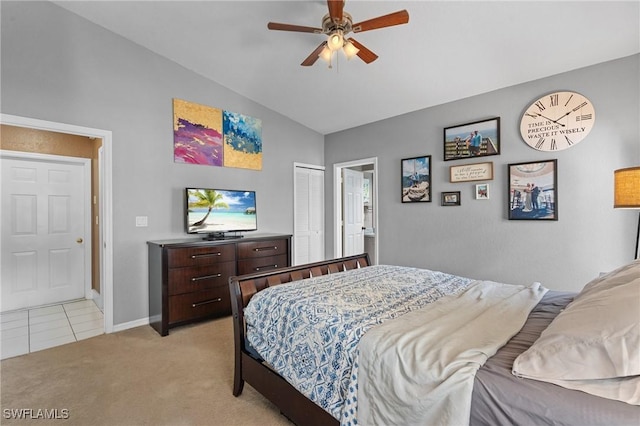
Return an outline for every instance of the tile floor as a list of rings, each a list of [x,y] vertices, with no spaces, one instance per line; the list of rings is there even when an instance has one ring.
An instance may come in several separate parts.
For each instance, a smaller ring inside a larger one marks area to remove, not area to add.
[[[5,359],[89,338],[104,333],[104,315],[92,300],[78,300],[61,304],[22,310],[4,313],[0,313],[0,359]]]

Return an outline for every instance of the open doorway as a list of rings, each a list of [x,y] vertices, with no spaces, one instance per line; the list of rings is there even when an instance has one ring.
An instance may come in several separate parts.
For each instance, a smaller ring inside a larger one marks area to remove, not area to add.
[[[4,125],[85,137],[102,140],[102,145],[98,154],[96,177],[98,188],[97,192],[100,196],[100,209],[96,213],[98,225],[97,248],[97,268],[99,272],[100,290],[99,295],[104,314],[104,332],[109,333],[113,332],[113,285],[112,266],[113,262],[112,239],[112,190],[111,175],[112,162],[111,158],[112,140],[112,135],[110,131],[82,127],[61,123],[52,122],[24,117],[0,114],[0,123]]]
[[[368,253],[372,264],[378,264],[379,229],[378,210],[378,172],[377,157],[334,164],[334,237],[334,257],[340,257],[344,255],[345,241],[345,204],[343,200],[345,193],[343,178],[344,170],[351,170],[361,172],[363,177],[362,199],[352,205],[362,210],[362,222],[364,251]]]

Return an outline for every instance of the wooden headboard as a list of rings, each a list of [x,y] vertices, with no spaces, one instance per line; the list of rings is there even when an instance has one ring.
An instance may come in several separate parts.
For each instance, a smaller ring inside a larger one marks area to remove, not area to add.
[[[285,268],[278,269],[241,276],[233,276],[229,280],[234,333],[234,348],[235,365],[233,395],[240,396],[245,380],[259,392],[280,408],[281,412],[296,424],[313,425],[337,425],[338,421],[321,408],[306,398],[281,377],[263,364],[256,353],[248,348],[245,337],[244,309],[254,294],[271,286],[304,279],[310,277],[331,274],[353,269],[370,266],[368,253]]]
[[[368,253],[336,259],[320,262],[307,264],[246,275],[230,277],[229,282],[232,302],[232,306],[244,308],[248,303],[254,294],[268,287],[280,284],[299,280],[316,276],[324,275],[369,266],[370,263]],[[235,311],[233,313],[235,319]]]

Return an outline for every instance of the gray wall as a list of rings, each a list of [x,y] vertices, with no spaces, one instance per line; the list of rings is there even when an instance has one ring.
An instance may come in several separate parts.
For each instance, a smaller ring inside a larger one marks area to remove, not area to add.
[[[323,136],[186,69],[97,26],[48,2],[1,2],[1,8],[1,90],[2,113],[113,131],[113,187],[114,325],[145,318],[148,314],[146,240],[185,237],[183,221],[183,191],[185,187],[203,185],[231,189],[257,190],[259,232],[293,233],[293,162],[324,164]],[[173,163],[172,98],[179,98],[260,118],[263,124],[263,171],[257,171]],[[149,227],[135,228],[135,216],[148,216]]]
[[[329,170],[331,164],[378,156],[380,263],[419,266],[471,277],[514,283],[540,282],[551,289],[578,290],[599,272],[608,271],[633,259],[638,211],[613,210],[613,170],[640,164],[640,115],[639,54],[626,58],[499,90],[325,136],[325,162]],[[526,145],[519,135],[519,121],[524,110],[531,102],[544,94],[561,90],[577,91],[587,97],[595,104],[596,125],[587,138],[572,148],[554,153],[539,152]],[[507,216],[507,163],[558,159],[558,221],[508,221]],[[485,157],[476,161],[443,161],[443,127],[501,116],[501,155]],[[433,202],[402,205],[400,199],[400,159],[432,154]],[[449,183],[449,166],[491,160],[494,165],[494,179],[490,181],[490,200],[474,200],[475,183]],[[333,172],[326,174],[327,201],[326,206],[327,256],[333,256]],[[461,207],[441,207],[440,200],[441,191],[461,191]]]

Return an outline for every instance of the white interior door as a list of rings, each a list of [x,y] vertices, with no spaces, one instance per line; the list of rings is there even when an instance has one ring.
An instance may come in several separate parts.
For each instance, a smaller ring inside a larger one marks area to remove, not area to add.
[[[86,248],[90,246],[90,233],[86,233],[86,203],[89,177],[89,161],[84,159],[72,159],[56,156],[40,156],[21,158],[3,154],[1,160],[1,242],[2,246],[1,263],[1,296],[0,310],[5,311],[65,301],[85,297],[86,259]]]
[[[295,190],[294,211],[294,265],[298,265],[313,262],[321,261],[325,259],[324,237],[324,169],[312,166],[294,165],[294,184]]]
[[[364,173],[362,172],[344,168],[343,171],[343,198],[342,202],[343,208],[343,256],[347,256],[364,253],[364,217],[363,194],[363,187]]]

